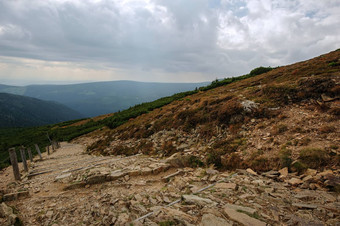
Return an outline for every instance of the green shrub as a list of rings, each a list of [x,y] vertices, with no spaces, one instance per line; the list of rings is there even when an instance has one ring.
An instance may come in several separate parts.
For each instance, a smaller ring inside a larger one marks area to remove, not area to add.
[[[335,67],[340,66],[340,63],[335,61],[331,62],[328,64],[328,66],[333,67]]]
[[[289,167],[290,167],[290,166],[292,162],[291,154],[291,150],[286,149],[282,149],[279,153],[280,167],[280,168]]]
[[[260,156],[256,158],[252,161],[251,160],[250,167],[256,171],[262,172],[267,171],[269,171],[271,169],[270,160],[267,158],[263,156]]]
[[[261,67],[263,66],[256,68],[252,70],[251,69],[250,75],[253,76],[262,74],[270,71],[274,69],[270,67]]]
[[[324,150],[319,148],[305,148],[300,151],[299,160],[310,168],[318,168],[327,165],[328,161],[329,161],[329,157],[328,153]]]
[[[221,159],[221,163],[224,169],[231,170],[239,169],[240,168],[244,168],[244,164],[242,159],[241,159],[240,155],[236,153],[231,153],[233,154],[222,156]]]
[[[298,172],[300,174],[304,172],[308,167],[307,165],[299,161],[294,161],[291,165],[291,170],[294,172]]]
[[[188,160],[188,166],[194,168],[199,167],[203,167],[204,165],[204,164],[197,156],[191,155]]]
[[[170,226],[175,225],[175,222],[171,221],[162,221],[164,222],[159,222],[159,225],[162,226]]]
[[[209,150],[209,151],[206,158],[206,165],[208,165],[208,166],[212,164],[217,168],[219,169],[222,168],[221,157],[224,153],[223,151],[216,149],[218,150]]]

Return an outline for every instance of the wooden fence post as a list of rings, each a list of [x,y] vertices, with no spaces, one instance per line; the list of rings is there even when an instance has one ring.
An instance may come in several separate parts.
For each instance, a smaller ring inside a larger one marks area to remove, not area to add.
[[[48,132],[47,133],[47,137],[51,144],[52,150],[55,151],[55,148],[53,142],[50,138]]]
[[[50,155],[50,153],[49,146],[46,146],[46,150],[48,155]]]
[[[33,162],[32,151],[31,153],[31,148],[29,148],[27,149],[30,161],[31,162]]]
[[[35,147],[40,157],[40,160],[42,160],[42,157],[39,146],[36,144],[35,143]]]
[[[25,151],[24,147],[20,147],[20,151],[22,162],[24,169],[24,171],[28,172],[28,168],[27,164]]]
[[[9,153],[11,164],[12,166],[15,179],[16,180],[21,180],[18,164],[17,160],[17,156],[15,150],[15,148],[11,148],[9,149]]]

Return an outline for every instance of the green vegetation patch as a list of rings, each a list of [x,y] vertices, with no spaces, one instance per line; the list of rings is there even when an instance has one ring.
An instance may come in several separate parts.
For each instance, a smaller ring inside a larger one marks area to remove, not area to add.
[[[302,163],[306,165],[310,168],[318,168],[327,165],[327,164],[330,159],[328,153],[324,149],[318,148],[305,148],[300,151],[299,159]]]

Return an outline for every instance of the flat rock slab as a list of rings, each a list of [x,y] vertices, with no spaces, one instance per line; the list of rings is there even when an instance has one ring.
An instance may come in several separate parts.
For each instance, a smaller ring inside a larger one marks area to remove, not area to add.
[[[127,172],[125,172],[121,170],[117,170],[113,171],[109,174],[111,175],[106,176],[108,177],[108,180],[115,180],[119,178],[123,177],[127,175]]]
[[[162,210],[160,211],[165,211],[163,212],[167,214],[167,215],[175,217],[179,219],[184,220],[188,222],[192,222],[196,219],[195,218],[179,210],[173,209],[169,207],[164,207],[160,209]]]
[[[272,170],[264,173],[261,174],[266,177],[270,178],[274,179],[272,178],[276,178],[281,174],[279,173],[281,172]]]
[[[76,182],[69,185],[64,188],[63,190],[69,190],[81,188],[86,186],[86,184],[83,180],[82,182]]]
[[[293,203],[292,206],[297,207],[303,209],[315,209],[318,207],[315,205],[308,204],[302,203]]]
[[[237,211],[238,210],[242,210],[240,211],[246,212],[250,214],[252,214],[256,213],[256,209],[255,209],[248,207],[241,206],[232,204],[227,204],[226,203],[225,208],[233,209]]]
[[[316,195],[318,194],[298,194],[294,196],[294,198],[304,201],[308,202],[309,201],[315,200],[317,196]]]
[[[295,186],[303,183],[303,181],[297,178],[290,178],[292,179],[288,180],[288,183],[291,185]]]
[[[66,178],[68,178],[73,174],[69,173],[65,173],[67,174],[58,175],[55,179],[55,181],[62,180]]]
[[[242,213],[239,212],[233,209],[227,207],[223,209],[225,210],[224,211],[230,218],[231,219],[240,223],[246,226],[265,226],[268,225],[264,222],[251,217],[246,214]]]
[[[201,224],[200,222],[199,226],[233,226],[229,222],[224,219],[220,217],[218,217],[212,214],[204,214],[202,217]]]
[[[220,189],[230,189],[235,190],[237,186],[235,183],[219,183],[215,185],[215,188]]]

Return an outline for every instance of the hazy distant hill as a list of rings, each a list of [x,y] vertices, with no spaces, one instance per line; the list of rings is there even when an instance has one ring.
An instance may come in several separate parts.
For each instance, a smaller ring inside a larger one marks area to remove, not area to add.
[[[40,125],[56,123],[83,117],[81,114],[61,104],[49,101],[45,101],[34,98],[4,93],[0,93],[0,128],[13,127],[19,127],[38,126]]]
[[[206,85],[209,83],[149,83],[129,81],[113,81],[111,82],[102,82],[66,85],[41,85],[19,86],[14,86],[0,85],[0,92],[10,93],[15,94],[38,98],[44,100],[57,101],[79,112],[88,117],[114,112],[125,109],[140,103],[155,100],[159,98],[181,92],[196,89],[194,88]]]

